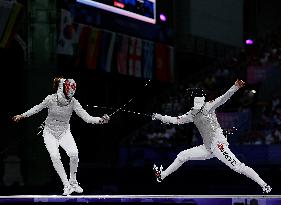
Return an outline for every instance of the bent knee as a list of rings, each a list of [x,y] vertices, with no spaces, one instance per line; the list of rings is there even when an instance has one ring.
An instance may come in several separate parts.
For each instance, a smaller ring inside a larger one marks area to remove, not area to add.
[[[73,163],[78,163],[79,161],[78,152],[76,153],[69,153],[70,161]]]
[[[78,157],[78,151],[72,151],[74,152],[69,152],[68,155],[70,158],[73,157]]]
[[[189,154],[187,150],[183,150],[185,151],[181,151],[177,156],[177,159],[181,162],[183,163],[189,160]]]

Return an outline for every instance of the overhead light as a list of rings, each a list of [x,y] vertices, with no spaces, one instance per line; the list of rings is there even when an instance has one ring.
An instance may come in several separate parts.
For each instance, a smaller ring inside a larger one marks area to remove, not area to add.
[[[167,19],[167,17],[163,14],[161,13],[159,16],[161,21],[165,22]]]

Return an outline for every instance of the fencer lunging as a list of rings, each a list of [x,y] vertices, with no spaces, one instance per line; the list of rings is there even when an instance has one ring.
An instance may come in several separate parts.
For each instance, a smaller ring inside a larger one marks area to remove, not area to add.
[[[157,181],[160,182],[166,177],[175,171],[185,162],[189,160],[204,160],[216,157],[230,168],[239,173],[245,175],[260,185],[264,193],[268,193],[272,190],[268,184],[264,182],[254,170],[238,160],[228,147],[229,143],[224,135],[216,116],[215,111],[218,107],[225,103],[239,88],[243,87],[245,83],[241,80],[237,80],[233,86],[223,95],[217,98],[213,101],[205,102],[205,96],[195,97],[194,100],[194,105],[189,112],[181,116],[174,117],[158,114],[153,114],[152,119],[155,120],[160,120],[164,123],[181,124],[192,122],[195,124],[203,139],[203,145],[202,145],[185,150],[179,153],[173,163],[164,171],[162,166],[158,168],[155,164],[153,168]]]
[[[76,179],[76,175],[79,161],[78,154],[78,150],[74,139],[71,133],[69,122],[73,111],[87,123],[98,124],[108,123],[109,119],[108,114],[101,117],[92,117],[83,109],[78,100],[73,97],[76,90],[76,82],[72,79],[55,78],[53,83],[56,94],[48,95],[40,104],[35,106],[23,114],[14,116],[13,120],[17,122],[23,118],[25,118],[37,113],[44,108],[48,108],[48,115],[44,123],[43,137],[45,145],[50,155],[51,160],[55,169],[59,176],[64,186],[64,190],[63,195],[69,195],[73,192],[82,193],[83,191]],[[59,151],[59,146],[61,146],[66,152],[70,159],[70,176],[69,181],[62,163]]]

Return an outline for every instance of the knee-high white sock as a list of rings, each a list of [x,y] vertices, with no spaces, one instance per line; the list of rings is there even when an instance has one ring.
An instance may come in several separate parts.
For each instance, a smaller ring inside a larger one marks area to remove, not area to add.
[[[53,165],[56,171],[61,179],[62,182],[64,186],[68,184],[69,183],[68,180],[65,170],[61,161],[61,159],[57,158],[52,158]]]
[[[179,160],[178,156],[174,161],[166,170],[162,172],[161,177],[161,179],[163,179],[178,169],[184,162],[180,160]]]
[[[71,156],[70,159],[70,181],[76,181],[76,176],[78,165],[79,160],[78,156]]]
[[[266,184],[255,171],[251,168],[247,166],[245,166],[242,172],[242,174],[243,174],[251,179],[257,183],[262,187],[266,185]]]

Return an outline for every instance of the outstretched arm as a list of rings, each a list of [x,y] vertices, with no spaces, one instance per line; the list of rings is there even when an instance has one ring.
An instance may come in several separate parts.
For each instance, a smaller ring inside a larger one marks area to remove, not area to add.
[[[12,119],[16,122],[18,122],[20,120],[24,118],[29,117],[39,112],[43,109],[47,107],[48,107],[48,102],[50,98],[50,96],[47,96],[41,103],[33,107],[24,113],[19,115],[14,116]]]
[[[215,99],[215,100],[210,102],[209,105],[209,110],[212,111],[213,111],[218,107],[224,104],[237,90],[245,85],[245,82],[243,80],[239,80],[237,79],[234,85],[223,95]]]
[[[106,115],[105,115],[102,117],[94,117],[88,114],[86,111],[76,99],[74,99],[74,110],[76,114],[86,122],[88,123],[95,124],[100,124],[107,123],[109,121],[109,117]]]
[[[183,124],[188,123],[193,121],[192,115],[191,114],[189,110],[189,112],[183,115],[175,117],[168,116],[166,115],[164,116],[160,114],[153,114],[152,119],[155,120],[159,120],[163,122],[164,123],[170,124],[168,123],[177,124]]]

